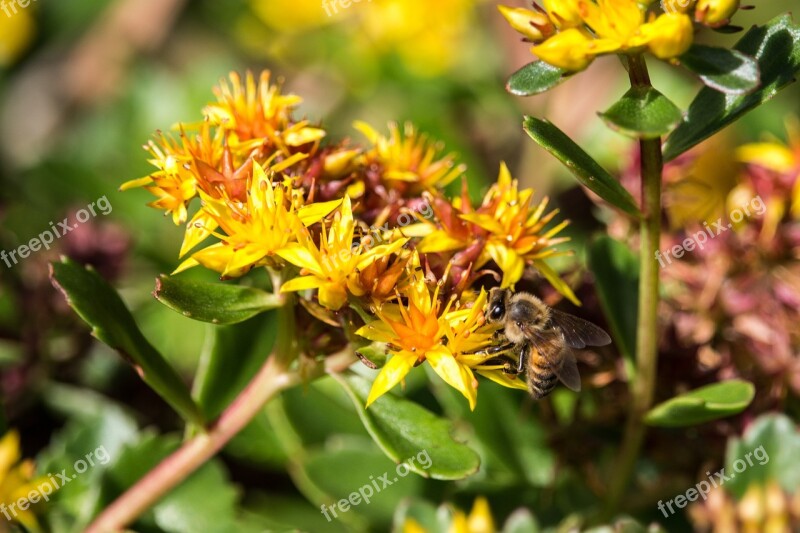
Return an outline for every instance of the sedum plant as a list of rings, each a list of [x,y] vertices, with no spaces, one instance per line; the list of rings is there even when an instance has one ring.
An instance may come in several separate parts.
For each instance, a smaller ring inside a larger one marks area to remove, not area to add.
[[[398,463],[422,449],[431,453],[431,468],[408,467],[418,474],[439,479],[463,479],[480,467],[476,453],[450,436],[450,425],[423,407],[390,392],[426,364],[430,376],[458,392],[471,410],[478,404],[478,389],[488,380],[513,390],[528,388],[486,349],[497,345],[498,327],[485,319],[488,285],[514,289],[527,272],[535,272],[561,297],[580,305],[577,294],[548,260],[563,254],[565,220],[531,189],[522,187],[501,162],[497,179],[476,203],[465,186],[456,190],[467,169],[451,154],[410,124],[392,124],[384,131],[356,121],[353,139],[331,139],[325,127],[294,115],[301,98],[287,93],[265,73],[232,74],[215,89],[216,100],[203,109],[202,116],[157,136],[146,145],[154,172],[123,184],[122,190],[143,189],[155,199],[149,204],[186,229],[173,272],[156,280],[155,298],[186,317],[219,326],[234,325],[269,311],[278,324],[274,349],[244,383],[226,370],[243,367],[230,352],[212,350],[190,392],[167,360],[146,340],[119,296],[97,273],[66,259],[52,265],[52,280],[97,336],[131,363],[144,381],[187,421],[186,440],[97,515],[88,532],[118,530],[130,524],[215,455],[282,391],[330,374],[356,404],[361,421],[386,455]],[[599,117],[611,128],[634,140],[639,146],[639,199],[554,124],[542,118],[524,117],[524,132],[561,162],[608,208],[638,227],[638,259],[625,244],[607,237],[590,247],[590,265],[598,274],[598,292],[628,374],[630,393],[629,411],[616,474],[606,494],[608,518],[615,515],[626,492],[648,424],[670,426],[697,424],[742,411],[754,397],[752,385],[736,379],[693,391],[653,408],[658,351],[659,266],[655,257],[661,241],[663,162],[674,159],[775,95],[800,69],[800,29],[785,15],[746,32],[735,48],[717,48],[694,43],[697,31],[732,31],[738,3],[730,0],[664,3],[623,0],[550,0],[529,9],[500,7],[503,16],[530,44],[537,59],[511,76],[507,87],[513,95],[539,95],[589,68],[596,56],[618,54],[631,89]],[[685,112],[652,86],[648,71],[649,55],[690,71],[706,85]],[[608,281],[637,279],[635,323],[618,316]],[[471,515],[455,514],[460,530],[469,531],[469,522],[493,522],[482,498]],[[184,271],[213,271],[221,281],[208,283]],[[409,515],[404,527],[414,531],[419,520]]]

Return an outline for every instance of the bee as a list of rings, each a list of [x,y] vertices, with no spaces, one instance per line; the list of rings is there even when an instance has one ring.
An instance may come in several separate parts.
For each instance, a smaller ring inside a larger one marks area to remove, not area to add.
[[[599,327],[585,320],[549,307],[538,298],[528,292],[513,292],[506,289],[492,288],[488,298],[486,317],[488,322],[503,324],[502,334],[508,342],[488,349],[484,353],[494,353],[518,351],[519,356],[516,369],[510,364],[506,364],[506,372],[513,374],[525,373],[529,391],[536,400],[548,395],[557,384],[557,378],[570,389],[577,392],[581,390],[581,382],[572,349],[581,349],[587,346],[602,346],[611,343],[609,335]]]

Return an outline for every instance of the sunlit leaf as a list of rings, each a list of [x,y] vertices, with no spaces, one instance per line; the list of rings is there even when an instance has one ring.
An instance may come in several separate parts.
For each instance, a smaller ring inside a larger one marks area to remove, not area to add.
[[[554,125],[548,121],[526,116],[523,122],[523,127],[530,137],[564,164],[577,179],[581,183],[607,202],[634,217],[639,218],[641,213],[630,193],[620,184],[618,180],[602,167],[570,138]]]
[[[667,427],[678,427],[695,425],[737,414],[745,409],[755,396],[755,388],[752,383],[740,380],[730,380],[699,388],[666,401],[656,406],[647,413],[645,420],[648,425]]]

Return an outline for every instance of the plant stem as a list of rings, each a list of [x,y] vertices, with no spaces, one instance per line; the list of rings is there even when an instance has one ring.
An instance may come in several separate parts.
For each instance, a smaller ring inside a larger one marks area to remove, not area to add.
[[[85,530],[89,533],[104,533],[121,530],[148,509],[170,490],[176,486],[212,457],[260,411],[264,404],[282,390],[294,384],[298,379],[282,369],[273,353],[267,360],[258,373],[206,433],[198,435],[186,442],[177,450],[167,457],[119,497],[97,517],[91,525]]]
[[[167,457],[119,497],[96,518],[86,531],[90,533],[103,533],[120,530],[134,521],[169,491],[180,483],[212,457],[254,418],[266,403],[281,391],[299,382],[300,375],[288,372],[288,368],[294,358],[297,344],[294,320],[294,299],[286,298],[282,306],[276,309],[279,327],[275,351],[267,359],[261,368],[245,388],[207,430],[184,442],[182,446]],[[280,277],[273,276],[276,294],[280,287]]]
[[[640,159],[643,218],[640,227],[640,269],[636,356],[636,373],[630,387],[632,398],[625,429],[625,434],[618,461],[619,468],[616,472],[609,491],[607,503],[607,513],[611,514],[615,512],[629,483],[643,441],[645,428],[642,419],[652,404],[655,389],[658,354],[658,327],[659,271],[655,256],[660,244],[661,224],[661,186],[663,167],[661,138],[640,140]],[[652,87],[644,57],[640,55],[629,56],[629,74],[632,87]]]

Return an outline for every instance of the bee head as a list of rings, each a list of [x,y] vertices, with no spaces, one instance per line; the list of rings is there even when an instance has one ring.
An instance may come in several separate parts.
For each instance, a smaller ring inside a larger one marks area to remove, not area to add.
[[[506,307],[507,291],[503,289],[493,288],[490,292],[488,300],[486,316],[489,322],[496,322],[502,320],[506,313]]]

